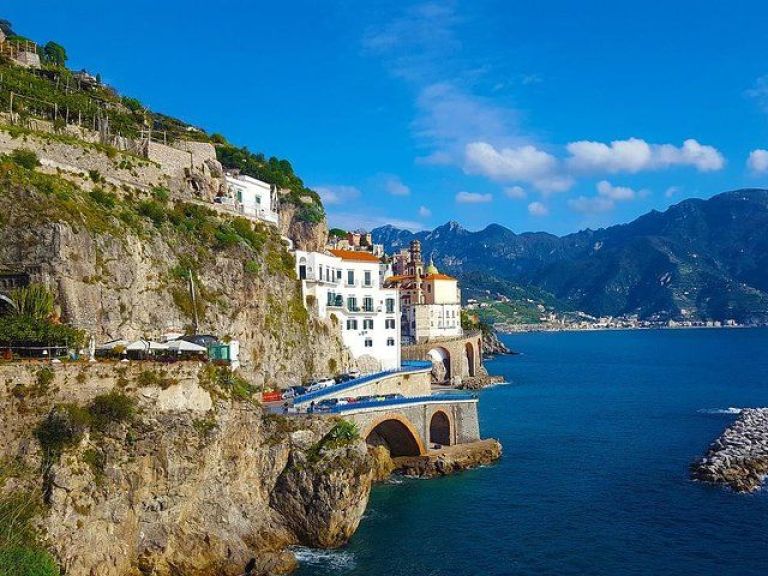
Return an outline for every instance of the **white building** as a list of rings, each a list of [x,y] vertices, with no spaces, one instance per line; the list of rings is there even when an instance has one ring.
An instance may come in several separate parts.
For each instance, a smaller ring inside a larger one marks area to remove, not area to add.
[[[239,175],[226,174],[226,180],[230,197],[228,200],[233,203],[235,211],[250,217],[274,224],[278,224],[277,203],[277,187],[246,175]],[[222,204],[229,204],[225,200]]]
[[[402,332],[403,340],[408,343],[419,343],[448,338],[463,336],[461,324],[461,294],[456,278],[439,272],[432,261],[425,267],[422,260],[420,241],[414,240],[408,251],[403,251],[397,256],[393,266],[400,273],[388,276],[384,280],[385,287],[398,288],[402,313]]]
[[[314,308],[321,317],[330,319],[339,326],[343,341],[363,372],[400,368],[400,318],[398,290],[382,288],[380,274],[381,260],[370,252],[333,249],[326,253],[295,251],[297,274],[301,281],[304,298],[308,308]]]

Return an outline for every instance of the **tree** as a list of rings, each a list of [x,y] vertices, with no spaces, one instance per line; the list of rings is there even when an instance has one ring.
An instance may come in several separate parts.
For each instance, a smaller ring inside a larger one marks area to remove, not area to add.
[[[56,66],[63,67],[68,59],[65,48],[56,42],[48,41],[43,48],[43,58],[48,63]]]
[[[5,35],[7,37],[15,36],[16,35],[13,29],[12,24],[9,20],[5,19],[0,19],[0,29]]]

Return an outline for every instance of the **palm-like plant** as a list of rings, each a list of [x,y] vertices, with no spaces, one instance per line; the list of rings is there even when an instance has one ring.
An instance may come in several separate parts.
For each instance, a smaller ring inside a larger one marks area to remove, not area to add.
[[[44,285],[33,283],[27,286],[14,289],[10,294],[10,298],[13,303],[15,308],[14,313],[20,316],[24,316],[40,320],[46,320],[50,318],[54,315],[54,298],[50,291]]]

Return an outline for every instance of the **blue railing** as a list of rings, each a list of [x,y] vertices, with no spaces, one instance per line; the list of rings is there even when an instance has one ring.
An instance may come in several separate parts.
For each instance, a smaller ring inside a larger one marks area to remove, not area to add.
[[[341,383],[328,386],[328,387],[301,395],[294,399],[294,405],[303,404],[344,390],[353,388],[369,382],[375,381],[379,379],[400,374],[424,370],[432,366],[431,362],[427,361],[403,361],[399,369],[388,370],[366,375]]]
[[[325,410],[315,410],[320,414],[337,414],[369,408],[379,408],[391,406],[401,406],[411,404],[421,404],[427,402],[442,402],[473,401],[478,399],[477,395],[467,394],[437,394],[428,396],[408,397],[392,398],[381,400],[374,400],[337,405]]]

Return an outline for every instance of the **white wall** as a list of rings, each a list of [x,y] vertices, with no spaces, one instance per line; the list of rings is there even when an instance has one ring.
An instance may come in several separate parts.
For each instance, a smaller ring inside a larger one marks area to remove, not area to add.
[[[227,174],[226,179],[231,194],[239,201],[237,205],[239,211],[244,215],[258,218],[271,223],[278,224],[278,216],[273,205],[272,185],[245,175],[231,176]]]
[[[357,360],[368,355],[377,361],[381,369],[392,369],[400,367],[400,318],[398,290],[381,288],[378,262],[362,262],[344,259],[328,254],[313,252],[295,251],[297,274],[302,280],[303,294],[314,296],[316,309],[321,317],[328,318],[333,314],[337,318],[343,341]],[[366,298],[370,299],[370,310],[365,309]],[[387,311],[387,300],[391,300],[391,312]],[[366,283],[366,271],[371,282]],[[363,368],[368,367],[365,362],[361,362]],[[334,298],[329,301],[329,294]]]

